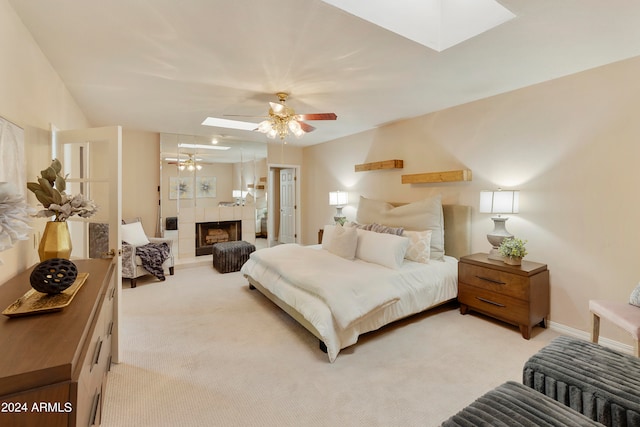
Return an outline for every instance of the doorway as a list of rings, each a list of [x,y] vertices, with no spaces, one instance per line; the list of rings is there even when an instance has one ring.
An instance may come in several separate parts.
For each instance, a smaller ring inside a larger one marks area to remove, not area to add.
[[[300,198],[300,165],[269,165],[268,190],[267,196],[268,202],[268,247],[286,243],[299,243],[300,206],[299,202]]]

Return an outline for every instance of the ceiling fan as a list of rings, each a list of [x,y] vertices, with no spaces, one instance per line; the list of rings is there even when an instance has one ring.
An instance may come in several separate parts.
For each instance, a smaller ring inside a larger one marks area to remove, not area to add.
[[[286,101],[289,95],[284,92],[279,92],[275,94],[279,99],[279,103],[269,102],[270,106],[267,117],[263,121],[259,123],[257,128],[253,129],[265,134],[268,138],[273,139],[277,137],[284,141],[289,132],[293,133],[296,137],[300,137],[306,133],[313,131],[315,128],[304,121],[327,120],[337,120],[336,113],[321,113],[297,114],[294,109],[286,105]],[[243,116],[246,117],[257,117],[255,116]],[[236,117],[242,117],[237,114]]]

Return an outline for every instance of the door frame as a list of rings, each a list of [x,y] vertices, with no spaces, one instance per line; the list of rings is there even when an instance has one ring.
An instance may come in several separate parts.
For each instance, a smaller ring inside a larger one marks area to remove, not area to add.
[[[302,181],[301,174],[301,165],[272,163],[267,163],[268,182],[267,191],[267,226],[268,246],[271,247],[273,242],[277,241],[279,235],[275,231],[275,217],[278,210],[274,203],[280,191],[279,186],[275,186],[272,178],[273,174],[278,173],[282,169],[294,169],[296,174],[295,205],[295,243],[301,243],[301,213],[302,209],[301,196]]]
[[[115,226],[109,229],[109,249],[112,253],[114,266],[114,273],[112,277],[115,286],[114,305],[114,323],[112,335],[112,363],[119,363],[120,355],[120,336],[119,332],[121,315],[120,303],[122,295],[122,272],[121,251],[122,247],[120,227],[122,215],[122,126],[112,126],[93,128],[61,130],[52,125],[52,131],[51,158],[58,158],[62,157],[60,144],[65,144],[60,139],[95,142],[109,141],[107,161],[115,163],[109,168],[108,178],[115,187],[110,189],[108,198],[110,209],[108,222]]]

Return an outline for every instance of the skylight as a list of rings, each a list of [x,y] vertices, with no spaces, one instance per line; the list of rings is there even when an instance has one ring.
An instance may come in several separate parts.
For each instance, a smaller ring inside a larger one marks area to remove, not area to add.
[[[439,52],[478,35],[499,25],[515,17],[514,14],[494,0],[396,0],[392,2],[385,0],[322,0],[329,4]]]
[[[252,131],[257,129],[258,125],[255,123],[233,120],[219,118],[207,117],[201,124],[203,125],[217,127],[245,130],[250,130]]]

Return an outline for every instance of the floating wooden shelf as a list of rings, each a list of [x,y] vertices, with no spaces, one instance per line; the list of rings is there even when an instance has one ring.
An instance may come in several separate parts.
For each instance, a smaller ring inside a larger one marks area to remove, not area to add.
[[[261,184],[256,184],[258,185],[252,184],[248,184],[247,187],[250,188],[261,189],[265,189],[265,185]]]
[[[456,170],[454,171],[438,172],[402,175],[402,183],[405,184],[430,183],[464,181],[472,181],[472,174],[471,170]]]
[[[399,160],[391,160],[376,162],[355,165],[355,172],[367,171],[387,169],[394,169],[403,168],[403,160]]]
[[[267,177],[260,177],[259,180],[259,182],[264,183],[268,182],[267,181]]]

